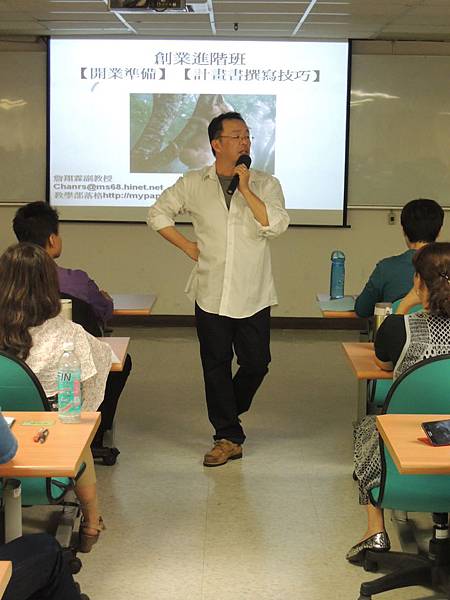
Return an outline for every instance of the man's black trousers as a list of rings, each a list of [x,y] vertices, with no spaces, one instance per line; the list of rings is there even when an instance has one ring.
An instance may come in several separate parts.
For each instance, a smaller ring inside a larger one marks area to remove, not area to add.
[[[240,319],[221,316],[203,311],[196,303],[195,309],[197,333],[200,344],[200,351],[204,377],[207,406],[209,419],[215,430],[214,440],[227,439],[239,444],[243,443],[245,436],[238,416],[249,410],[253,398],[264,377],[268,371],[268,365],[271,359],[270,352],[270,307],[265,308],[249,317]],[[239,367],[233,378],[232,374],[232,361],[235,353]]]

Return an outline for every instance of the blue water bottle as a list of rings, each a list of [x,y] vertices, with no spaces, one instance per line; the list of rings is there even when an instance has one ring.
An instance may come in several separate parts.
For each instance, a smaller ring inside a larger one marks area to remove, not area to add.
[[[332,251],[331,260],[330,289],[330,298],[335,299],[344,298],[345,267],[345,256],[343,252],[339,250]]]

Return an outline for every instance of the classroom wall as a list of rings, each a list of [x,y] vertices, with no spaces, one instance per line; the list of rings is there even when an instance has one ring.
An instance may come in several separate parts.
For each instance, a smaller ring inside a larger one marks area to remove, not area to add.
[[[386,256],[403,252],[405,248],[399,221],[399,211],[394,211],[397,223],[390,225],[388,221],[389,210],[385,209],[375,210],[355,208],[349,210],[348,221],[351,228],[291,228],[282,236],[272,242],[273,269],[279,296],[279,306],[272,311],[276,317],[320,317],[315,298],[316,292],[327,292],[329,287],[330,253],[335,249],[342,249],[346,255],[346,294],[359,293],[377,261]],[[59,261],[62,266],[85,269],[105,289],[111,292],[155,292],[158,297],[153,313],[160,315],[189,315],[193,313],[192,305],[183,292],[185,283],[192,267],[188,258],[142,224],[62,223],[61,228],[64,245],[63,255]],[[359,54],[449,54],[449,44],[434,43],[361,41],[353,43],[353,52]],[[0,249],[15,241],[10,224],[16,207],[0,205]],[[450,214],[446,211],[446,222],[440,239],[450,241]],[[192,230],[191,226],[180,226],[188,236]],[[44,200],[37,191],[36,200]]]
[[[360,291],[376,262],[384,256],[403,252],[405,248],[397,211],[395,225],[388,225],[388,210],[355,210],[349,210],[349,229],[310,228],[291,228],[282,236],[272,242],[273,269],[279,296],[279,306],[273,310],[273,315],[283,317],[314,317],[321,316],[315,301],[316,292],[327,292],[329,285],[330,255],[333,249],[342,249],[346,255],[346,293],[356,293]],[[59,263],[63,266],[84,269],[105,289],[111,292],[154,292],[159,296],[153,312],[159,315],[193,315],[192,305],[183,292],[191,267],[189,259],[144,225],[87,223],[62,223],[61,228],[64,247]],[[0,207],[0,244],[2,249],[15,240],[10,225],[15,211],[14,207]],[[446,222],[440,239],[450,241],[450,214],[446,211]],[[192,232],[191,226],[181,226],[187,236]]]

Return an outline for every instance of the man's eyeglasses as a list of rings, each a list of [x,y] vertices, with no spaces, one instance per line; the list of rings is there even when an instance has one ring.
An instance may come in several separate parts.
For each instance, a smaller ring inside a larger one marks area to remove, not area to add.
[[[252,142],[254,141],[254,136],[246,135],[241,135],[243,136],[237,135],[221,135],[220,138],[227,138],[237,142],[237,141]]]

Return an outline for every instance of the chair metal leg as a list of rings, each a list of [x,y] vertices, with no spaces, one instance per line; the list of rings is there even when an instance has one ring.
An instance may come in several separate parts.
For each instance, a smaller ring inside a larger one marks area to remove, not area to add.
[[[14,479],[7,479],[4,483],[3,489],[4,509],[4,513],[5,521],[4,525],[5,539],[5,544],[17,538],[22,536],[22,516],[21,493],[21,484],[20,480]]]
[[[63,548],[70,548],[72,544],[72,535],[75,528],[75,524],[80,515],[80,509],[74,492],[70,491],[65,497],[65,503],[58,516],[57,526],[55,534],[55,537]]]
[[[365,380],[358,380],[358,393],[356,415],[356,423],[359,423],[360,420],[367,415],[368,388],[368,381],[364,379]]]
[[[388,552],[384,558],[402,566],[394,571],[372,581],[363,583],[360,588],[360,595],[370,597],[375,594],[395,589],[417,585],[421,585],[431,587],[432,583],[432,574],[433,562],[425,557],[400,553],[392,553]],[[377,567],[382,568],[381,563],[386,561],[379,560],[376,552],[368,552],[366,558],[368,562],[365,566],[372,570],[375,563]]]
[[[430,551],[427,556],[416,554],[409,554],[401,552],[393,552],[379,553],[371,551],[366,552],[364,563],[364,568],[369,571],[383,570],[385,569],[391,572],[375,580],[363,583],[360,589],[360,599],[365,600],[370,600],[372,595],[399,588],[421,585],[435,590],[444,591],[450,595],[450,542],[449,538],[440,538],[436,536],[436,531],[440,528],[435,526],[435,532],[430,544]],[[445,526],[440,530],[445,536]]]

